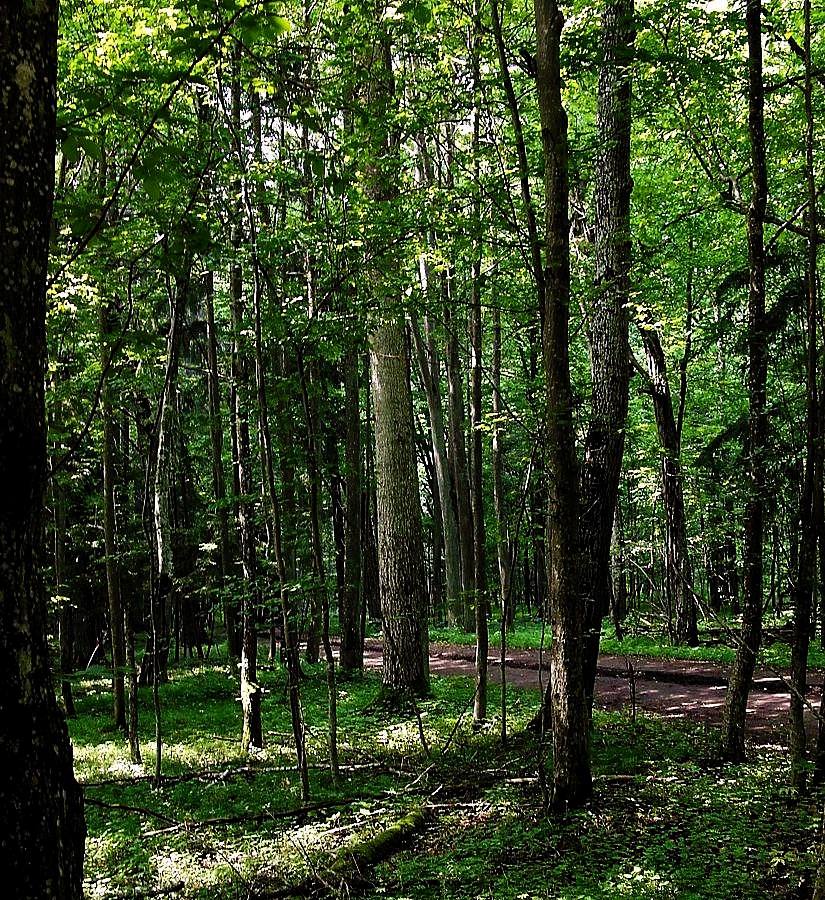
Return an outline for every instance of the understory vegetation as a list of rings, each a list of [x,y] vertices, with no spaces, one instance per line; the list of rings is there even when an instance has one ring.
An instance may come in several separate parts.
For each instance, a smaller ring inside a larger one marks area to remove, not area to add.
[[[414,710],[391,717],[375,705],[381,679],[369,673],[342,684],[339,702],[341,781],[333,784],[326,759],[326,687],[321,671],[309,668],[303,684],[313,802],[303,810],[290,746],[284,670],[277,664],[260,672],[264,694],[265,748],[249,758],[241,753],[236,737],[238,712],[226,664],[215,659],[203,665],[174,667],[160,693],[167,713],[166,775],[162,790],[156,791],[142,768],[131,766],[127,749],[115,734],[101,740],[100,722],[108,710],[107,672],[94,668],[75,683],[78,717],[71,724],[77,773],[86,790],[88,823],[86,889],[88,898],[147,896],[162,889],[182,898],[243,898],[335,893],[343,887],[373,897],[732,898],[797,897],[813,875],[819,818],[816,794],[799,801],[787,787],[785,753],[764,747],[743,767],[718,762],[713,732],[701,726],[638,714],[595,712],[592,749],[598,798],[591,806],[560,819],[548,817],[542,805],[537,735],[524,729],[540,704],[537,690],[511,690],[508,712],[515,737],[502,748],[495,715],[484,729],[474,730],[468,713],[473,683],[462,677],[433,678],[433,696],[417,704],[426,750]],[[343,876],[330,871],[344,848],[365,842],[414,810],[422,810],[425,824],[387,860],[362,872],[350,868]],[[141,732],[145,760],[151,762],[153,733],[148,726]]]

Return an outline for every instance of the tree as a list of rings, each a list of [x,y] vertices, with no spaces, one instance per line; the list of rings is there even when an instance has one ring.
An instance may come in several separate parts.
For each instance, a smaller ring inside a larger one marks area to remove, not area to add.
[[[633,0],[607,0],[602,17],[601,30],[602,57],[599,75],[597,112],[598,148],[595,193],[595,294],[589,323],[592,400],[581,474],[581,505],[582,587],[585,605],[585,687],[591,706],[602,620],[610,612],[610,549],[625,440],[630,370],[627,309],[630,289],[631,246],[630,203],[633,184],[631,176],[631,73],[635,33]]]
[[[381,259],[372,284],[378,301],[378,321],[369,336],[371,377],[374,414],[379,577],[384,643],[383,688],[387,701],[395,704],[406,695],[423,695],[429,692],[429,651],[421,512],[412,409],[409,353],[402,312],[393,285],[390,259]],[[385,213],[397,197],[392,166],[397,159],[397,144],[386,121],[392,113],[395,90],[392,67],[391,46],[387,35],[381,32],[374,41],[367,67],[370,79],[367,89],[368,106],[373,117],[369,136],[371,156],[365,176],[366,192],[375,207]]]
[[[81,899],[85,830],[82,794],[72,772],[72,753],[63,716],[59,710],[50,673],[46,636],[46,605],[43,582],[46,435],[44,395],[46,280],[54,182],[57,3],[5,4],[0,9],[0,78],[4,124],[0,137],[0,255],[4,272],[0,285],[0,309],[4,325],[0,369],[0,463],[8,481],[0,499],[0,653],[0,798],[5,818],[2,843],[7,883],[17,897],[41,900],[77,900]]]
[[[746,0],[746,23],[748,50],[748,125],[751,159],[752,194],[747,217],[749,272],[749,290],[747,331],[748,349],[748,418],[746,443],[748,486],[744,541],[744,598],[740,639],[727,691],[722,752],[730,761],[742,761],[745,755],[744,739],[746,706],[762,636],[764,491],[765,487],[767,350],[765,327],[765,264],[764,225],[768,196],[764,120],[764,99],[761,0]]]
[[[552,712],[552,739],[553,749],[552,802],[559,809],[582,804],[592,793],[589,736],[589,716],[585,699],[583,660],[584,641],[579,542],[579,472],[575,445],[569,349],[570,262],[567,116],[561,94],[560,39],[564,20],[556,0],[535,0],[537,38],[537,80],[545,163],[545,298],[542,345],[546,385],[546,458],[550,471],[548,545],[549,564],[548,581],[552,635],[549,690]]]

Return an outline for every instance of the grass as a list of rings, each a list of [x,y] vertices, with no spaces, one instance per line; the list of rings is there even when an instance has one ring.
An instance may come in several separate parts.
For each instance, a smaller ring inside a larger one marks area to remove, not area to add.
[[[607,654],[639,656],[657,659],[702,661],[722,665],[730,665],[735,659],[735,650],[733,646],[706,643],[696,647],[674,645],[663,635],[642,631],[627,634],[621,641],[617,639],[611,625],[606,625],[601,641],[601,652]],[[514,650],[537,649],[543,644],[546,650],[549,646],[550,634],[542,631],[542,624],[533,620],[517,620],[507,637],[507,646]],[[760,650],[760,664],[771,667],[785,669],[790,667],[791,649],[789,643],[773,642]],[[474,633],[444,626],[430,626],[430,639],[434,642],[464,645],[475,645]],[[825,650],[812,643],[809,652],[809,667],[816,669],[825,669]],[[497,629],[490,632],[490,646],[497,649],[500,645]]]
[[[371,708],[381,685],[370,675],[340,685],[339,711],[343,781],[334,786],[326,769],[326,692],[322,670],[310,670],[302,691],[308,728],[313,800],[331,806],[300,818],[278,814],[299,807],[283,673],[278,667],[261,671],[266,749],[246,760],[239,749],[240,714],[236,682],[219,666],[173,669],[171,682],[160,689],[164,712],[164,772],[178,778],[156,792],[130,763],[124,740],[109,728],[110,702],[105,671],[93,669],[75,684],[78,717],[70,723],[78,774],[92,803],[87,806],[86,897],[106,900],[173,888],[172,897],[214,899],[272,895],[317,874],[322,880],[340,847],[376,833],[422,803],[430,804],[426,829],[370,875],[366,896],[403,898],[787,897],[812,870],[820,796],[793,803],[786,788],[787,762],[782,754],[765,752],[745,767],[718,766],[712,761],[712,737],[704,728],[646,717],[596,713],[592,741],[597,796],[590,807],[560,820],[543,815],[535,739],[522,731],[538,704],[535,690],[511,690],[510,723],[516,737],[505,749],[499,744],[496,719],[476,733],[467,721],[473,685],[461,677],[433,678],[433,695],[418,708],[431,756],[423,751],[412,712],[390,717]],[[142,746],[148,774],[154,760],[149,692],[141,694]],[[244,822],[199,828],[206,819],[255,816]]]

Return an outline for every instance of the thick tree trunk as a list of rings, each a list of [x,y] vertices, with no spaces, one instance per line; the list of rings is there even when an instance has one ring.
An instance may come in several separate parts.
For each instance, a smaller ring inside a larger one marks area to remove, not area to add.
[[[549,555],[548,585],[550,593],[552,643],[550,652],[553,760],[552,782],[553,804],[559,809],[582,804],[592,793],[589,736],[589,720],[583,676],[583,616],[579,561],[579,475],[576,457],[569,352],[570,259],[567,118],[561,95],[560,38],[564,20],[556,0],[535,0],[537,38],[537,80],[542,139],[545,156],[546,231],[545,308],[542,345],[546,384],[546,457],[553,476],[550,480],[548,541]]]
[[[624,446],[630,376],[627,309],[629,297],[631,254],[630,225],[631,176],[630,171],[631,101],[631,70],[635,35],[632,0],[607,0],[602,17],[602,62],[599,76],[597,122],[599,136],[596,181],[596,288],[590,324],[592,403],[581,475],[581,503],[582,589],[585,607],[585,690],[591,707],[602,622],[609,610],[611,592],[610,571],[610,548]]]
[[[764,458],[767,428],[766,411],[767,352],[765,330],[765,274],[764,219],[768,193],[764,125],[764,93],[762,55],[761,0],[746,0],[746,23],[749,54],[748,117],[752,170],[752,194],[747,223],[750,276],[748,314],[748,387],[749,409],[746,455],[748,468],[749,495],[746,507],[744,545],[744,596],[740,642],[729,682],[724,715],[722,754],[731,761],[742,761],[745,755],[744,736],[746,707],[762,635],[763,520],[764,506]]]
[[[424,695],[429,691],[428,657],[429,653],[420,501],[406,345],[403,322],[387,318],[370,336],[372,387],[374,401],[377,493],[379,579],[384,641],[383,686],[389,700],[403,694]]]
[[[385,257],[374,263],[373,282],[379,309],[379,321],[369,337],[371,375],[374,416],[379,583],[383,631],[383,692],[386,700],[394,705],[408,695],[426,695],[429,691],[429,650],[421,509],[410,381],[410,366],[403,317],[400,313],[390,273],[395,261]],[[365,172],[366,194],[372,202],[386,207],[398,198],[392,163],[397,156],[397,139],[384,125],[368,131],[372,162]],[[368,106],[374,122],[387,123],[395,97],[391,47],[385,34],[373,43],[367,67],[371,77],[367,86]]]
[[[0,303],[3,337],[0,343],[0,469],[5,475],[0,501],[0,805],[3,821],[1,841],[5,889],[23,900],[81,900],[85,830],[82,793],[73,776],[72,752],[63,715],[58,706],[49,669],[46,600],[42,576],[45,541],[46,439],[44,384],[46,353],[46,277],[54,182],[57,3],[46,0],[40,3],[6,3],[0,7],[0,82],[2,89],[3,126],[0,132]]]

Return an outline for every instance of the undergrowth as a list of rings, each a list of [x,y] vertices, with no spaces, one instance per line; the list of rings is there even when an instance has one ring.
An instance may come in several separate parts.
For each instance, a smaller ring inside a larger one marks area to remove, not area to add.
[[[326,766],[326,687],[321,669],[309,669],[302,693],[309,738],[313,810],[302,815],[293,763],[284,674],[278,666],[261,671],[266,748],[247,759],[239,752],[240,714],[236,682],[224,665],[173,668],[171,682],[162,687],[165,785],[157,792],[147,777],[154,761],[150,693],[141,693],[143,769],[130,765],[125,740],[111,728],[107,672],[93,669],[75,683],[78,717],[70,723],[78,777],[86,785],[88,825],[86,891],[88,898],[134,897],[165,890],[180,898],[246,898],[289,895],[290,886],[312,882],[324,894],[325,873],[342,846],[366,839],[423,804],[428,825],[403,849],[368,875],[361,892],[374,897],[588,898],[593,897],[791,897],[813,868],[819,797],[793,804],[788,797],[785,756],[764,752],[745,767],[715,765],[712,735],[702,727],[644,716],[632,722],[624,714],[596,712],[593,742],[596,797],[590,807],[560,820],[546,817],[542,808],[535,737],[523,731],[538,705],[537,691],[517,688],[510,692],[509,722],[513,739],[502,748],[496,718],[478,732],[469,723],[472,683],[461,677],[433,678],[433,694],[413,711],[391,716],[374,707],[381,683],[369,674],[340,685],[339,705],[342,781],[334,785]],[[418,715],[430,755],[421,746]]]

